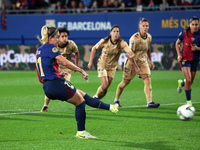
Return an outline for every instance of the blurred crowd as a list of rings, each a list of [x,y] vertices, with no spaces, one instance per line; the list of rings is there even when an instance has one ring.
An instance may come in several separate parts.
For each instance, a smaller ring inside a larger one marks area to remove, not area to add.
[[[131,11],[135,11],[139,12],[144,11],[158,11],[179,10],[182,8],[179,6],[191,6],[200,5],[200,0],[0,0],[0,5],[1,10],[12,10],[14,11],[10,11],[14,13],[15,10],[25,10],[46,9],[50,9],[54,11],[52,12],[56,14],[59,13],[79,13],[98,12],[116,12]],[[133,9],[128,9],[130,8],[135,8]],[[199,7],[194,7],[197,8]]]

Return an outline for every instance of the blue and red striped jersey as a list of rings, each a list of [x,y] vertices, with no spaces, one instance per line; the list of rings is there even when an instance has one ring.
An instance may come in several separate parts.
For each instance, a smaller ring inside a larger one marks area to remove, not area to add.
[[[199,47],[200,47],[200,29],[197,30],[199,31],[195,34],[191,34],[190,30],[187,30],[187,34],[186,36],[186,31],[182,31],[179,35],[178,37],[183,43],[183,48],[181,52],[183,60],[187,60],[189,61],[196,60],[200,60],[200,51],[192,51],[191,48],[192,45],[195,44]]]
[[[55,45],[51,44],[44,44],[37,49],[36,54],[36,67],[38,75],[39,80],[42,84],[45,80],[52,80],[56,78],[60,78],[60,74],[58,70],[58,64],[56,59],[55,58],[56,56],[61,55],[61,54]]]

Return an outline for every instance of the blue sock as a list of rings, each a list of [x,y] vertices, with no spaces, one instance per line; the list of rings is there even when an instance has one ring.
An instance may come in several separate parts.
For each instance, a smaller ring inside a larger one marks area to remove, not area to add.
[[[186,97],[187,101],[190,101],[191,99],[191,89],[189,90],[185,90]]]
[[[85,130],[85,122],[86,118],[85,105],[85,100],[84,102],[77,106],[76,105],[75,112],[75,116],[77,124],[77,129],[78,131],[82,131]]]
[[[181,85],[183,88],[185,84],[184,79],[181,83]]]
[[[99,108],[109,110],[110,108],[110,104],[103,103],[103,102],[97,99],[93,98],[86,94],[85,95],[83,98],[85,99],[86,104],[90,106],[95,108]]]

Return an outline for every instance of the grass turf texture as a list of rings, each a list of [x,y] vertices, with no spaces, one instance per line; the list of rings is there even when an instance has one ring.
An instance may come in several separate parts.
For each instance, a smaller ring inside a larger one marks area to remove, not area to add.
[[[86,107],[87,118],[86,123],[86,130],[93,135],[98,137],[98,139],[92,140],[77,139],[74,137],[76,133],[76,124],[74,116],[74,106],[65,102],[57,101],[50,101],[49,110],[46,114],[40,112],[44,102],[44,95],[42,87],[37,78],[36,72],[26,71],[28,72],[6,72],[0,71],[0,100],[1,104],[0,111],[0,149],[4,150],[11,149],[9,150],[17,149],[21,150],[48,149],[57,150],[61,149],[78,150],[107,150],[112,149],[121,150],[125,149],[150,150],[183,150],[190,149],[197,150],[200,146],[200,110],[200,98],[199,94],[200,88],[199,84],[200,78],[198,71],[192,89],[192,99],[193,105],[196,109],[196,116],[190,121],[183,121],[179,120],[176,114],[177,108],[186,102],[184,90],[180,95],[176,90],[177,86],[177,81],[179,78],[183,79],[183,75],[181,71],[152,71],[153,101],[160,103],[160,107],[156,109],[152,109],[146,108],[146,101],[143,89],[143,84],[142,80],[136,77],[126,88],[121,97],[121,103],[122,107],[116,116],[108,111]],[[96,71],[87,71],[89,75],[89,83],[83,80],[80,73],[72,73],[72,77],[71,81],[75,87],[83,90],[93,97],[100,84],[100,79],[98,79]],[[122,80],[122,71],[117,71],[106,96],[102,101],[113,104],[114,99],[117,86]]]

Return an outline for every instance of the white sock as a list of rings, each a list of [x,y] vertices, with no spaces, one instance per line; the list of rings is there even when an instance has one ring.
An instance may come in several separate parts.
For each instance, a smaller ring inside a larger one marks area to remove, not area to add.
[[[147,105],[152,102],[153,101],[149,101],[148,100]]]
[[[113,108],[113,104],[112,106],[111,104],[109,110],[111,110]]]
[[[114,102],[119,101],[121,100],[116,98],[115,98]]]
[[[95,98],[99,99],[98,98],[98,96],[96,94],[92,97]]]
[[[82,131],[78,131],[78,133],[82,134],[86,131],[84,130]]]

